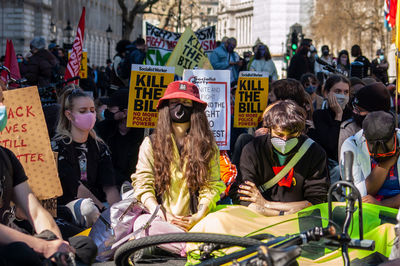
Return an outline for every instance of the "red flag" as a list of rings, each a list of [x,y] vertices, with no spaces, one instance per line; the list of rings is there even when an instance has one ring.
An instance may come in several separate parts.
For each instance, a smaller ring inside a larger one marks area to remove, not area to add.
[[[82,12],[78,26],[77,30],[77,34],[73,44],[72,50],[68,63],[66,70],[64,79],[66,80],[68,79],[79,75],[82,53],[84,37],[85,23],[85,7],[83,7]],[[76,80],[72,82],[78,85],[78,80]]]
[[[21,77],[18,63],[12,41],[11,40],[7,40],[6,47],[5,61],[4,66],[8,68],[10,70],[10,74],[13,79],[17,80],[21,79]],[[8,75],[6,71],[2,71],[1,76],[1,80],[7,83],[8,79]],[[16,88],[19,86],[15,84],[11,84],[10,86]]]
[[[388,22],[391,27],[394,28],[396,24],[396,20],[397,6],[397,0],[390,0],[389,9],[389,18]]]

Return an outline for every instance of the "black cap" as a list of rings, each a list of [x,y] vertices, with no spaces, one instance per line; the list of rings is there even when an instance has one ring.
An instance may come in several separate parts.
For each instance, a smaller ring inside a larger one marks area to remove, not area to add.
[[[376,82],[369,85],[363,87],[355,94],[354,103],[358,106],[364,109],[369,112],[378,111],[382,111],[389,112],[391,105],[391,99],[390,94],[386,87],[382,82]]]
[[[392,113],[381,111],[374,111],[376,112],[371,112],[367,115],[362,124],[363,132],[365,137],[368,142],[382,141],[386,142],[392,138],[395,132],[395,123],[396,125],[395,117]]]
[[[109,99],[104,99],[104,103],[107,104],[108,107],[117,106],[118,106],[120,110],[127,109],[128,107],[129,90],[125,89],[119,89],[110,96]]]

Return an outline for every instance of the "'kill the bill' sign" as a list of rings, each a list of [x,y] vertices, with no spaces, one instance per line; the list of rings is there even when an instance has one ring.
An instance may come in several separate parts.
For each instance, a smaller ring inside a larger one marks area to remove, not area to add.
[[[234,124],[234,127],[239,127],[243,128],[256,127],[262,119],[262,115],[267,105],[268,99],[268,83],[268,73],[264,72],[255,72],[247,71],[245,72],[240,72],[237,88],[235,94]]]
[[[174,81],[174,74],[175,70],[174,67],[139,65],[132,65],[129,94],[129,98],[127,120],[127,127],[150,128],[155,128],[157,123],[158,116],[158,112],[156,108],[159,99],[163,96],[168,84]]]

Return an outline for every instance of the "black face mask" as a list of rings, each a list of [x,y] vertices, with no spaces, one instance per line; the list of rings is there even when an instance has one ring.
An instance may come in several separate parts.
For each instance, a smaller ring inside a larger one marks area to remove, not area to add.
[[[353,119],[358,126],[361,127],[362,127],[362,123],[366,116],[361,115],[353,113],[352,115]]]
[[[374,160],[378,163],[384,162],[392,158],[394,156],[387,156],[383,157],[376,157],[378,158],[372,157],[373,159]]]
[[[322,52],[323,56],[328,56],[329,55],[329,51],[327,50],[325,50]]]
[[[193,109],[193,107],[188,107],[184,105],[181,103],[177,103],[169,106],[169,110],[172,121],[176,123],[185,123],[190,121],[190,119]]]

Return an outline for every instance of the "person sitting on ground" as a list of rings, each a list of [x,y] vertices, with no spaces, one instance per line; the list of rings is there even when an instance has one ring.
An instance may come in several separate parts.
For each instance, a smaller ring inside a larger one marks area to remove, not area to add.
[[[52,147],[53,151],[58,153],[58,171],[63,191],[63,195],[58,198],[59,211],[65,209],[65,205],[72,213],[73,217],[72,222],[76,225],[86,228],[91,226],[98,217],[99,211],[105,209],[103,202],[107,201],[110,206],[121,199],[115,185],[114,174],[112,162],[109,150],[105,143],[98,137],[93,129],[96,119],[94,100],[79,88],[74,89],[70,88],[64,92],[60,99],[61,105],[60,115],[55,136],[52,142]]]
[[[124,89],[120,89],[110,96],[109,101],[106,101],[108,107],[104,112],[105,119],[96,125],[96,130],[101,138],[104,140],[109,147],[112,155],[112,160],[115,172],[116,185],[119,187],[125,182],[129,184],[131,180],[129,176],[137,170],[135,169],[137,162],[139,149],[144,137],[144,128],[131,128],[126,126],[127,122],[127,115],[129,91]]]
[[[352,102],[353,108],[352,118],[345,121],[341,124],[340,129],[338,145],[338,150],[340,154],[341,147],[344,141],[349,137],[357,133],[362,127],[362,123],[368,113],[370,112],[382,110],[382,111],[389,112],[391,107],[390,100],[390,94],[386,87],[381,83],[376,82],[372,84],[365,86],[358,91],[355,96]]]
[[[159,101],[157,108],[159,113],[157,124],[153,134],[145,138],[140,148],[136,170],[132,176],[134,196],[139,202],[143,203],[150,213],[154,212],[159,204],[163,207],[159,214],[160,219],[175,225],[185,231],[192,227],[210,211],[214,208],[222,193],[225,189],[225,185],[221,180],[219,162],[219,152],[205,114],[206,103],[200,100],[198,87],[192,83],[184,81],[176,81],[169,84],[164,95]]]
[[[353,171],[354,182],[361,194],[364,202],[381,205],[394,208],[400,208],[399,157],[400,152],[399,145],[400,131],[396,127],[396,120],[394,114],[382,111],[370,112],[365,118],[362,124],[362,130],[349,138],[343,143],[341,151],[341,165],[344,165],[343,156],[346,151],[351,151],[354,155]]]
[[[317,110],[322,108],[323,98],[316,93],[316,92],[318,88],[319,84],[318,80],[314,74],[310,73],[306,73],[301,76],[300,81],[303,86],[305,91],[309,94],[312,100],[313,108],[313,110]]]
[[[326,155],[324,150],[316,143],[304,135],[306,115],[304,110],[291,100],[285,100],[276,103],[269,109],[264,118],[265,125],[269,128],[269,133],[256,138],[244,147],[240,161],[240,172],[241,179],[237,179],[239,187],[236,198],[242,205],[246,205],[253,210],[267,216],[274,216],[294,213],[313,204],[318,204],[326,201],[329,181],[326,165]],[[299,160],[287,172],[285,166],[292,163],[288,163],[295,158]],[[282,178],[276,177],[280,171],[285,171],[280,174]]]
[[[340,176],[338,164],[338,144],[340,128],[341,123],[351,117],[351,111],[347,106],[349,99],[349,90],[350,82],[346,77],[338,75],[334,75],[328,78],[324,86],[324,95],[326,99],[323,104],[322,109],[315,111],[313,115],[314,129],[310,137],[323,147],[327,154],[328,158],[328,166],[331,182],[333,183],[340,180]]]
[[[86,237],[76,237],[69,239],[70,243],[63,240],[61,233],[51,214],[44,209],[32,192],[27,181],[28,177],[26,175],[23,167],[13,152],[6,148],[0,146],[0,161],[2,177],[0,180],[0,265],[42,265],[42,258],[48,259],[57,252],[68,253],[76,253],[78,259],[88,264],[94,259],[97,249],[92,241]],[[34,232],[41,237],[35,237],[17,227],[13,221],[15,218],[28,220]],[[3,94],[0,90],[0,132],[3,131],[7,123],[7,115],[6,106],[3,105]],[[87,248],[85,252],[82,247]],[[11,201],[14,205],[12,208]]]

